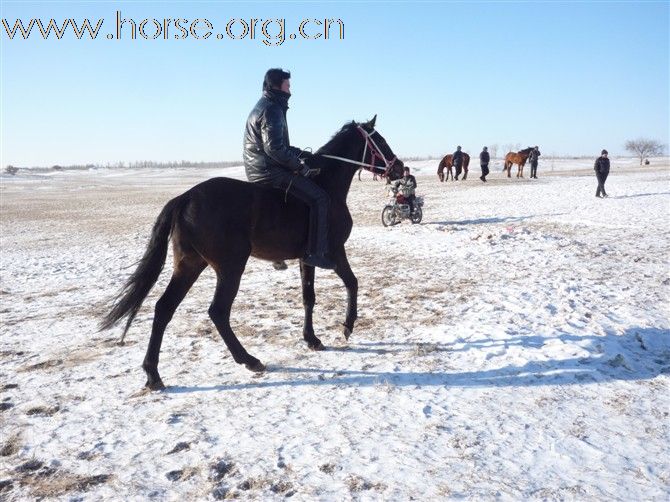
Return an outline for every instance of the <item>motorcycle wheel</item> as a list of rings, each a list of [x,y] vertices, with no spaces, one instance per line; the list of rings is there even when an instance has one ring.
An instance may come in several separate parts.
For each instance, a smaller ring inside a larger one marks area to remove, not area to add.
[[[417,224],[421,222],[422,218],[422,209],[420,206],[415,208],[415,210],[411,215],[411,220],[413,224]]]
[[[389,205],[384,207],[382,211],[381,218],[382,223],[384,227],[387,227],[393,225],[395,220],[394,215],[393,207]]]

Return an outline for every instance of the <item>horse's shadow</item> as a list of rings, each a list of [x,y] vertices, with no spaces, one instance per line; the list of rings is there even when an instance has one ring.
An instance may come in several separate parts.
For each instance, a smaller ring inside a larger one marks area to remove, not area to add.
[[[440,221],[432,222],[426,222],[425,225],[472,225],[487,224],[510,223],[520,222],[535,218],[546,216],[560,216],[568,213],[549,213],[547,214],[537,214],[522,216],[495,217],[487,218],[482,218],[463,220]]]
[[[363,387],[386,385],[399,387],[414,386],[471,387],[529,387],[549,385],[582,385],[621,380],[647,380],[670,372],[670,330],[663,328],[630,328],[624,334],[588,335],[584,336],[562,333],[555,337],[521,336],[498,340],[488,339],[442,343],[364,343],[351,348],[328,349],[364,353],[371,357],[412,352],[418,356],[438,352],[453,352],[517,346],[530,350],[540,349],[549,342],[572,342],[589,355],[582,357],[529,361],[520,366],[510,365],[499,368],[464,372],[432,371],[373,371],[345,369],[345,363],[339,368],[317,368],[282,366],[269,366],[268,371],[256,381],[212,386],[175,386],[166,388],[165,393],[183,393],[253,389],[257,388],[319,386],[352,386]]]

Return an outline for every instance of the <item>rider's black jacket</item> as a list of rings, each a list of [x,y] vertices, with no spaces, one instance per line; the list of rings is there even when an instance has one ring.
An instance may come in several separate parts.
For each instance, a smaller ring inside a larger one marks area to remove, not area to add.
[[[244,137],[244,146],[243,157],[247,178],[251,181],[260,181],[270,177],[272,169],[281,168],[293,171],[299,170],[301,166],[299,159],[300,149],[290,146],[286,115],[290,94],[277,89],[263,91],[263,95],[252,110],[247,120]]]

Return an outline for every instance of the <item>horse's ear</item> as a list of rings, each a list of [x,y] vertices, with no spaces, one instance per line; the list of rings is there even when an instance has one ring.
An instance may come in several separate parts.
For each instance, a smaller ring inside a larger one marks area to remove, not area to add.
[[[375,115],[371,120],[364,124],[363,125],[367,130],[371,131],[375,126],[377,116],[375,113]]]

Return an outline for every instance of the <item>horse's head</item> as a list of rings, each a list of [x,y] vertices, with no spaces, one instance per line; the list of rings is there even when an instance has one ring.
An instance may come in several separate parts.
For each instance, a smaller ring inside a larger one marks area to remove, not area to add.
[[[364,149],[363,159],[362,163],[369,163],[369,170],[376,174],[388,177],[391,181],[403,177],[404,163],[395,155],[385,139],[375,128],[376,118],[376,114],[370,121],[357,124],[359,130],[364,137],[366,142]]]

